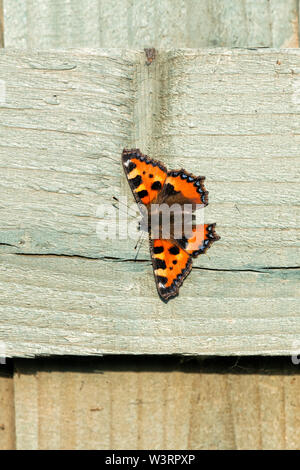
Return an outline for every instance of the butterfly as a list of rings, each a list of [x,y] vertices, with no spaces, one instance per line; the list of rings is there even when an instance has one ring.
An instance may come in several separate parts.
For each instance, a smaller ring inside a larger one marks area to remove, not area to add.
[[[204,177],[195,177],[184,169],[168,171],[166,167],[159,161],[152,159],[141,153],[139,149],[123,149],[122,160],[124,170],[131,189],[137,203],[146,215],[146,226],[149,233],[150,251],[157,290],[161,298],[165,302],[178,295],[180,287],[192,268],[192,259],[205,252],[213,242],[220,239],[215,230],[215,224],[205,224],[195,225],[194,213],[197,208],[207,206],[208,202],[208,193],[204,186]],[[160,207],[175,208],[180,208],[183,216],[176,225],[174,212],[170,214],[169,225],[170,230],[165,236],[164,231],[163,218],[159,211]],[[176,234],[176,229],[183,227],[183,219],[190,215],[188,229]]]

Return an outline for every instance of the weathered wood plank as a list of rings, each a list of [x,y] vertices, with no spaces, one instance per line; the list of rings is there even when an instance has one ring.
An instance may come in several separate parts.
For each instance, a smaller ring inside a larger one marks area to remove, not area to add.
[[[50,360],[28,361],[16,361],[15,392],[17,449],[26,449],[224,449],[299,449],[299,423],[300,417],[299,392],[300,378],[296,366],[292,365],[289,359],[277,360],[277,365],[264,362],[257,364],[258,360],[222,361],[198,363],[188,362],[179,363],[178,359],[162,360],[137,358],[133,360],[100,360],[66,360],[62,362]]]
[[[217,46],[236,47],[298,47],[298,25],[297,0],[221,0],[155,0],[146,3],[142,0],[120,0],[112,2],[108,0],[89,0],[88,5],[83,6],[81,1],[64,2],[58,0],[4,0],[5,14],[5,44],[11,47],[27,47],[39,49],[74,47],[120,47],[131,48],[154,47],[159,48],[182,47],[213,47]]]
[[[4,47],[4,23],[3,6],[3,0],[0,0],[0,47]]]
[[[99,242],[96,233],[96,209],[100,203],[109,201],[122,189],[132,199],[119,164],[120,150],[131,142],[166,162],[170,167],[183,166],[197,173],[206,174],[211,204],[206,210],[207,220],[222,221],[221,233],[222,241],[213,249],[217,255],[212,258],[202,257],[201,265],[206,267],[259,269],[271,265],[264,246],[268,233],[268,246],[273,252],[274,266],[297,266],[298,208],[300,197],[297,185],[300,177],[297,165],[299,154],[299,118],[297,100],[299,56],[295,51],[288,54],[281,52],[218,52],[163,54],[154,72],[137,59],[140,74],[134,77],[134,65],[126,60],[122,66],[106,57],[69,56],[64,64],[65,54],[27,57],[5,53],[1,63],[1,76],[7,83],[7,101],[1,110],[2,121],[0,153],[3,179],[1,183],[7,205],[1,208],[2,229],[0,242],[15,245],[10,251],[29,253],[75,254],[90,257],[115,256],[115,247],[110,240]],[[214,109],[216,99],[225,104],[230,98],[230,79],[233,83],[235,100],[227,111]],[[132,258],[132,243],[125,240],[120,242],[122,257]],[[134,110],[132,89],[135,85],[138,108]],[[273,99],[276,103],[280,91],[282,106],[274,110]],[[161,68],[162,80],[158,90],[154,87]],[[283,197],[274,199],[274,183]],[[149,254],[146,246],[141,252],[142,259]],[[243,246],[236,257],[237,245]],[[101,86],[96,81],[106,77]],[[243,83],[248,83],[249,94]],[[283,251],[282,242],[288,246]]]
[[[150,66],[145,65],[144,53],[136,51],[99,51],[26,53],[7,51],[0,53],[0,78],[6,82],[6,102],[0,107],[0,164],[1,168],[0,197],[1,302],[0,339],[6,342],[8,355],[133,353],[140,354],[289,354],[300,333],[299,308],[299,173],[298,169],[300,132],[299,95],[300,54],[298,50],[227,51],[223,50],[184,50],[161,52]],[[207,255],[199,258],[178,299],[162,305],[155,291],[147,244],[141,250],[138,264],[134,262],[134,239],[100,240],[97,232],[101,218],[96,209],[103,203],[110,203],[114,195],[128,195],[130,204],[132,197],[120,165],[121,150],[127,146],[137,146],[173,167],[182,166],[196,174],[206,174],[211,203],[205,211],[206,221],[217,222],[221,239]]]
[[[15,430],[14,397],[14,387],[11,366],[6,364],[1,363],[0,366],[0,450],[10,450],[15,449],[16,445],[15,438]],[[3,351],[0,352],[3,357]],[[5,358],[1,357],[1,361]]]
[[[300,334],[299,307],[299,270],[267,270],[263,272],[230,272],[196,269],[181,289],[181,296],[166,305],[161,302],[157,296],[152,276],[150,261],[139,263],[104,260],[88,260],[71,257],[2,255],[0,276],[1,308],[0,332],[2,341],[6,343],[6,354],[16,356],[48,354],[61,354],[90,355],[120,353],[125,354],[235,354],[239,355],[256,354],[289,354]]]

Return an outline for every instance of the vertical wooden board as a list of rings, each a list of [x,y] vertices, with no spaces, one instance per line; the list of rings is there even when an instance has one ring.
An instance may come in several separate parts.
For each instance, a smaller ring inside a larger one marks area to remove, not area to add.
[[[193,386],[195,379],[195,374],[191,373],[184,373],[177,371],[166,373],[165,409],[164,418],[164,447],[167,449],[189,449],[189,442],[191,421],[193,417],[193,411],[191,406],[193,391]]]
[[[249,31],[246,12],[247,4],[246,0],[239,1],[231,0],[200,0],[200,3],[196,0],[190,0],[189,7],[187,15],[190,47],[212,47],[225,46],[232,47],[241,47],[250,46],[253,39],[248,37],[251,30],[251,25]],[[255,38],[255,45],[260,44],[262,40],[261,35]],[[268,34],[269,27],[265,25],[265,30],[264,35]],[[267,3],[263,0],[263,9],[264,12]]]
[[[231,405],[229,393],[228,376],[224,374],[208,374],[202,373],[194,376],[193,391],[190,403],[189,432],[189,436],[187,448],[196,449],[235,449],[236,447]]]
[[[237,375],[230,374],[227,379],[230,391],[229,392],[232,410],[232,417],[234,429],[236,448],[240,450],[254,449],[262,449],[262,440],[260,423],[261,415],[258,385],[260,378],[256,375]]]
[[[286,449],[289,444],[286,440],[285,430],[287,425],[285,411],[285,391],[282,377],[264,376],[259,378],[258,384],[259,390],[260,409],[261,419],[261,429],[262,447],[263,449],[274,450]]]
[[[83,5],[81,0],[64,1],[58,0],[4,0],[5,14],[5,44],[10,47],[52,48],[57,47],[121,47],[132,48],[153,47],[159,48],[190,47],[213,47],[217,46],[236,47],[298,47],[298,27],[297,0],[262,0],[258,2],[253,0],[154,0],[148,3],[141,0],[118,0],[114,2],[107,0],[92,0]]]
[[[282,367],[282,374],[277,367],[277,373],[256,374],[254,373],[242,375],[229,375],[230,389],[236,444],[236,449],[258,449],[271,450],[286,449],[295,450],[299,448],[300,438],[299,424],[300,416],[300,404],[298,391],[300,380],[298,370],[293,374],[292,367],[288,367],[286,371]]]
[[[9,366],[4,364],[0,364],[0,450],[11,450],[15,449],[15,427],[14,404],[14,387],[12,374]]]
[[[37,49],[66,47],[98,47],[100,38],[99,18],[99,0],[90,0],[86,3],[75,1],[68,1],[54,0],[41,2],[34,0],[27,0],[27,47],[31,47]],[[43,28],[43,34],[41,34],[41,28]]]
[[[4,39],[5,47],[26,48],[29,43],[28,38],[27,10],[27,0],[15,0],[14,2],[2,0],[3,4],[3,11],[5,27]],[[38,38],[35,39],[38,41]]]
[[[34,450],[39,449],[39,383],[37,371],[33,364],[32,364],[24,369],[20,363],[20,367],[16,364],[14,376],[14,392],[15,414],[16,444],[16,450]],[[47,410],[47,406],[44,402],[43,405],[42,410]]]
[[[4,23],[3,6],[3,0],[0,0],[0,47],[4,47]]]
[[[300,376],[291,374],[283,377],[283,384],[285,397],[284,398],[284,414],[285,420],[287,424],[285,427],[285,441],[291,450],[299,450],[300,444],[300,396],[299,392],[300,386]]]
[[[299,424],[300,416],[300,403],[298,391],[300,382],[300,378],[296,367],[294,375],[292,366],[284,366],[280,374],[278,367],[274,376],[271,371],[265,374],[256,374],[236,375],[229,375],[236,441],[237,449],[267,449],[271,450],[286,449],[295,450],[299,448],[300,438]]]
[[[141,47],[140,45],[145,47],[168,48],[177,47],[174,45],[178,43],[178,47],[191,47],[189,43],[189,32],[187,26],[187,19],[189,8],[189,1],[181,0],[162,0],[164,1],[155,0],[151,2],[145,2],[142,0],[133,1],[132,12],[130,19],[131,26],[128,40],[129,47]]]
[[[61,442],[63,438],[68,439],[69,435],[68,430],[67,410],[69,401],[76,402],[73,392],[73,387],[69,385],[71,374],[67,374],[64,378],[63,374],[58,374],[54,371],[50,371],[45,374],[43,371],[31,370],[31,373],[36,374],[36,380],[38,392],[37,402],[34,407],[34,413],[32,419],[38,423],[36,441],[36,445],[39,449],[50,448],[56,449],[60,447]],[[23,369],[21,366],[21,375],[16,378],[16,388],[18,391],[18,397],[21,397],[25,390],[35,385],[32,382],[27,384],[24,382]],[[23,433],[21,426],[18,434],[20,438],[19,443],[19,447],[23,448],[27,445],[22,439]],[[65,393],[60,394],[63,382]],[[22,421],[16,417],[16,422],[22,425]],[[36,395],[34,390],[33,396]],[[19,373],[18,367],[17,372]]]
[[[139,377],[137,373],[130,371],[111,371],[105,368],[103,372],[103,378],[108,394],[108,399],[107,404],[109,413],[106,425],[108,429],[109,441],[106,448],[111,449],[135,449],[138,445],[139,434],[138,423],[139,418],[137,405],[139,393],[138,388]]]
[[[99,47],[106,47],[105,44],[110,44],[110,47],[130,47],[132,37],[134,37],[137,32],[137,28],[135,26],[135,21],[140,21],[140,18],[133,17],[133,4],[136,3],[129,0],[118,1],[111,2],[110,0],[100,0],[99,4],[100,11],[100,15],[98,26],[100,30],[100,36]],[[143,48],[143,43],[136,47],[138,49]]]
[[[156,373],[143,372],[138,375],[138,398],[136,405],[138,412],[138,420],[137,424],[138,428],[138,435],[137,446],[141,449],[160,449],[165,446],[165,433],[166,423],[165,419],[166,403],[167,377],[166,373],[154,372]]]
[[[207,13],[204,17],[199,14],[193,15],[193,10],[190,8],[191,21],[193,25],[193,30],[199,32],[202,40],[201,44],[197,43],[197,35],[191,36],[193,43],[192,47],[222,46],[225,47],[298,47],[298,20],[297,1],[293,0],[289,1],[283,0],[262,0],[258,1],[248,0],[239,1],[233,0],[202,0],[203,8],[206,4],[207,9]],[[197,11],[198,0],[192,0],[194,7],[194,11]]]
[[[99,8],[99,0],[89,0],[88,6],[77,0],[73,1],[49,0],[44,1],[36,0],[14,0],[13,2],[9,1],[4,1],[4,13],[6,29],[6,46],[19,48],[28,47],[38,49],[43,49],[59,47],[100,47]]]
[[[299,47],[299,6],[296,1],[290,3],[283,0],[280,1],[276,0],[272,0],[269,2],[270,14],[270,27],[272,36],[271,40],[273,47],[279,47],[294,48]]]

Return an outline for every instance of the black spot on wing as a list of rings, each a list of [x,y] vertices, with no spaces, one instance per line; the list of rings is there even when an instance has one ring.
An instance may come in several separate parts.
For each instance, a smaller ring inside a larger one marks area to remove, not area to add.
[[[151,189],[154,190],[159,190],[163,187],[162,186],[160,181],[156,181],[152,184]]]
[[[157,276],[157,282],[159,283],[166,284],[168,280],[167,277],[163,276]]]
[[[153,253],[155,254],[159,254],[163,252],[164,250],[163,246],[156,246],[158,247],[153,247]]]
[[[125,166],[127,173],[129,173],[134,169],[136,168],[136,164],[134,162],[130,161],[128,166],[126,168]]]
[[[178,255],[180,251],[178,247],[175,245],[174,245],[170,248],[169,249],[169,253],[173,255]]]
[[[138,175],[134,178],[130,179],[131,184],[136,188],[138,188],[142,182],[142,179],[140,175]]]
[[[173,195],[177,194],[181,191],[177,191],[173,188],[175,187],[170,183],[167,183],[165,186],[164,192],[165,190],[166,195],[170,196]]]
[[[147,196],[148,196],[148,191],[146,190],[142,190],[138,192],[137,191],[137,195],[142,199]]]
[[[154,261],[154,269],[166,269],[166,265],[165,261],[158,258],[155,258]]]

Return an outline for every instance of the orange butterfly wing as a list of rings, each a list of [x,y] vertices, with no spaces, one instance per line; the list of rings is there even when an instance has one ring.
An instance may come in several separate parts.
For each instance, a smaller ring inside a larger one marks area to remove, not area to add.
[[[192,204],[192,212],[196,205],[208,205],[208,193],[203,185],[204,177],[196,177],[183,169],[169,171],[158,161],[149,158],[137,149],[124,150],[122,156],[123,167],[136,201],[145,205],[149,208],[152,203],[181,204]],[[192,268],[192,259],[205,252],[212,243],[220,238],[215,232],[215,224],[194,225],[189,236],[174,240],[158,239],[151,239],[151,229],[149,235],[151,256],[156,284],[159,295],[165,302],[177,295],[180,287]]]
[[[213,242],[219,240],[220,238],[215,231],[215,224],[202,224],[193,226],[191,233],[188,238],[184,237],[176,242],[188,253],[194,258],[201,254],[205,253],[208,248],[210,247]]]
[[[166,301],[170,298],[176,296],[180,287],[192,268],[192,259],[190,254],[189,254],[173,240],[156,239],[152,240],[150,237],[150,249],[155,279],[158,292],[162,299]]]
[[[158,161],[151,159],[144,155],[138,149],[124,150],[123,151],[122,158],[123,166],[129,183],[137,203],[142,203],[147,206],[156,199],[158,194],[162,188],[167,177],[167,169]]]
[[[205,177],[202,176],[196,177],[182,169],[178,170],[174,170],[168,171],[161,197],[165,201],[163,202],[174,204],[174,203],[185,204],[202,205],[206,206],[208,203],[208,191],[206,191],[204,184]]]

